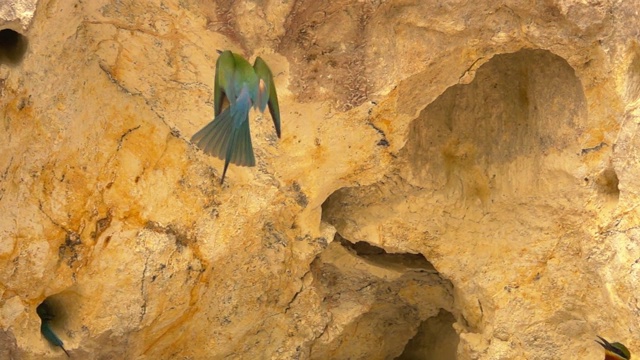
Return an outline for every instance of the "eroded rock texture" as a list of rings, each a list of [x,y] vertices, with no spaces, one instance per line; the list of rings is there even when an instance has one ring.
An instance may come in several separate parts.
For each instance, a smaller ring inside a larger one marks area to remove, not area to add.
[[[42,0],[0,5],[0,358],[27,359],[64,358],[65,354],[42,339],[36,307],[46,299],[57,317],[51,323],[73,358],[128,359],[602,359],[602,349],[592,341],[596,334],[624,343],[634,352],[640,351],[639,249],[640,145],[640,32],[637,20],[640,1],[310,1],[208,1],[202,0],[114,1]],[[187,139],[212,118],[215,49],[231,49],[252,58],[260,54],[273,69],[282,107],[283,138],[275,138],[270,118],[254,115],[251,126],[258,165],[254,168],[230,167],[225,186],[218,186],[222,162],[198,151]]]

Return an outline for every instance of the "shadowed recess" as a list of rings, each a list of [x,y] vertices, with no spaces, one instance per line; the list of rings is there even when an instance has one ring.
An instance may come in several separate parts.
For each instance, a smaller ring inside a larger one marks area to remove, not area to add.
[[[41,322],[40,332],[43,339],[41,340],[48,342],[54,351],[58,351],[62,350],[68,357],[69,354],[64,344],[67,336],[62,336],[67,320],[67,313],[63,304],[59,294],[48,297],[36,307],[36,312]],[[59,349],[54,348],[59,347]]]
[[[617,200],[620,194],[619,185],[619,180],[615,171],[612,167],[608,167],[601,172],[597,177],[595,181],[597,190],[602,194],[609,195],[613,197]]]
[[[545,188],[551,190],[576,185],[579,181],[563,169],[580,167],[580,159],[574,155],[581,151],[579,140],[583,135],[590,139],[586,100],[582,86],[573,69],[564,59],[546,50],[525,50],[514,53],[497,55],[478,69],[475,79],[470,84],[452,86],[426,108],[412,124],[407,143],[400,156],[409,166],[412,183],[428,187],[445,187],[447,191],[459,194],[459,198],[480,202],[485,206],[495,198],[504,195],[526,194]],[[566,159],[560,170],[546,158],[559,155]]]
[[[343,319],[348,321],[338,329],[334,329],[330,321],[328,328],[332,329],[319,337],[311,347],[310,359],[351,359],[380,358],[392,359],[402,354],[407,343],[418,331],[422,322],[437,316],[444,309],[447,314],[453,309],[453,289],[450,282],[442,277],[423,255],[407,253],[389,253],[379,247],[363,242],[354,243],[336,234],[336,238],[311,264],[314,281],[313,286],[323,300],[323,306],[330,315],[328,319]]]
[[[338,235],[336,238],[343,246],[352,250],[360,257],[367,260],[371,263],[384,267],[403,267],[413,269],[419,269],[432,271],[433,273],[437,273],[437,271],[433,265],[421,254],[399,253],[388,253],[383,249],[363,241],[359,241],[355,243],[350,242]]]
[[[0,64],[6,64],[14,66],[20,64],[26,52],[28,44],[27,38],[21,34],[11,29],[0,30]]]
[[[407,344],[403,352],[397,359],[400,360],[427,360],[456,359],[457,347],[460,339],[453,327],[455,320],[454,316],[449,312],[441,310],[438,315],[427,319],[421,323],[416,334]]]

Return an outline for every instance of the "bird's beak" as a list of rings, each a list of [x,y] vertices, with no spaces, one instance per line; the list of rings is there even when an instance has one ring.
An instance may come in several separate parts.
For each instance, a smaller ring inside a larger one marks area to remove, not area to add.
[[[605,349],[610,348],[610,343],[605,339],[598,335],[595,335],[602,341],[594,340],[594,341],[600,345]]]
[[[598,335],[596,335],[601,341],[600,343],[598,340],[594,340],[595,342],[599,344],[606,350],[610,350],[612,349],[612,345],[605,339]]]

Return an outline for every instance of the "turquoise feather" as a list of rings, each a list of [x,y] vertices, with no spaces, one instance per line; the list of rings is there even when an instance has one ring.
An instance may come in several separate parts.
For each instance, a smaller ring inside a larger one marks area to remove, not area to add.
[[[264,112],[268,105],[276,129],[277,137],[281,137],[279,104],[271,71],[263,60],[258,57],[252,67],[245,58],[228,50],[221,53],[216,63],[216,69],[214,83],[214,119],[191,138],[194,143],[206,153],[226,161],[221,179],[221,185],[224,180],[229,163],[241,166],[255,166],[255,161],[249,125],[249,112],[252,107]],[[223,109],[224,99],[229,102],[229,106]]]
[[[52,345],[60,347],[65,353],[69,358],[70,356],[64,346],[63,341],[57,336],[51,327],[51,323],[50,322],[54,317],[48,305],[44,302],[36,308],[37,313],[41,319],[41,333]]]

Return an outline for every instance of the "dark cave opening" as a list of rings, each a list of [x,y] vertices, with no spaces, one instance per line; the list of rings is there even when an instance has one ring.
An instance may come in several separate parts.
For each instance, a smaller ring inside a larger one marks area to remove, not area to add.
[[[6,64],[14,66],[20,64],[26,52],[28,45],[27,37],[11,29],[2,29],[0,32],[0,64]]]
[[[67,314],[63,305],[58,296],[54,295],[43,299],[45,300],[36,307],[36,312],[41,322],[40,331],[44,341],[48,342],[51,347],[59,347],[59,349],[52,351],[63,351],[68,357],[70,356],[65,347],[63,341],[60,336],[63,332],[64,324],[67,319]]]
[[[438,315],[427,319],[421,323],[416,334],[407,344],[403,352],[397,359],[400,360],[431,360],[456,359],[457,348],[460,339],[453,326],[456,320],[452,313],[445,310],[441,310]]]

